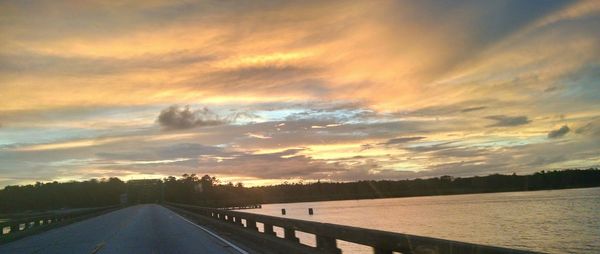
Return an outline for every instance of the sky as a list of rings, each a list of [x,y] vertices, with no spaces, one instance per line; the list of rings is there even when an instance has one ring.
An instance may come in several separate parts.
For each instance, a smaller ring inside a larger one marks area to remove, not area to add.
[[[295,182],[407,179],[452,175],[525,174],[543,170],[600,166],[600,1],[306,1],[183,1],[171,0],[73,1],[65,0],[39,1],[7,0],[0,4],[0,186],[52,181],[66,181],[108,177],[131,179],[179,176],[185,173],[208,174],[227,182],[242,182],[247,186]]]

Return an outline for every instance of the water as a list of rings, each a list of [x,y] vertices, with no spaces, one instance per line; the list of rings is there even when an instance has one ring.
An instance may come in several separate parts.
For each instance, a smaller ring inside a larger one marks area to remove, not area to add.
[[[243,210],[246,212],[346,225],[448,239],[475,243],[553,253],[600,253],[600,188],[579,189],[459,195],[383,199],[313,202],[263,205],[262,209]],[[339,245],[345,253],[364,253],[371,250],[363,246],[337,241]],[[314,246],[314,235],[298,234],[302,242]],[[314,208],[315,215],[308,215],[307,208]],[[287,215],[281,215],[281,208],[287,209]]]

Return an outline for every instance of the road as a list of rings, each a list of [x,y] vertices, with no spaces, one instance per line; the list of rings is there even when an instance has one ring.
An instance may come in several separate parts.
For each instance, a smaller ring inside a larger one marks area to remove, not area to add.
[[[0,246],[0,253],[86,253],[101,254],[126,253],[244,253],[239,247],[220,239],[202,227],[192,223],[170,210],[159,205],[140,205],[118,210],[89,219],[51,230],[15,241]]]

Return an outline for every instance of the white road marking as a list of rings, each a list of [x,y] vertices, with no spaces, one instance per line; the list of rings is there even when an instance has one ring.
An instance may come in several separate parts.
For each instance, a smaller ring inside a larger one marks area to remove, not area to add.
[[[168,210],[172,213],[176,215],[185,221],[199,228],[212,236],[217,239],[221,241],[230,246],[237,251],[242,254],[249,254],[248,252],[244,250],[232,243],[223,238],[209,230],[193,222],[174,212],[169,209],[166,210]]]
[[[104,247],[106,243],[104,242],[102,242],[98,244],[91,253],[91,254],[95,254]]]

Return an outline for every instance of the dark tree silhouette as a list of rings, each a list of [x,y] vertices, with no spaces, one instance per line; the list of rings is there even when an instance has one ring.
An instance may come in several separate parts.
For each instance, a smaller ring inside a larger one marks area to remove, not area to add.
[[[121,195],[126,193],[130,204],[168,201],[212,207],[220,207],[243,206],[264,203],[296,202],[353,199],[379,198],[476,193],[592,187],[600,186],[600,170],[596,168],[574,169],[558,171],[543,171],[528,175],[506,175],[496,174],[480,177],[461,177],[444,176],[426,179],[343,182],[286,183],[278,185],[251,187],[244,187],[242,183],[234,183],[223,184],[217,179],[208,175],[199,177],[195,174],[185,174],[178,178],[170,176],[161,180],[131,180],[126,183],[116,178],[62,183],[52,182],[18,186],[6,186],[0,193],[0,213],[46,210],[51,209],[104,206],[119,204]]]

